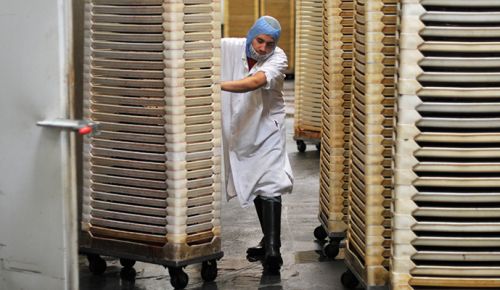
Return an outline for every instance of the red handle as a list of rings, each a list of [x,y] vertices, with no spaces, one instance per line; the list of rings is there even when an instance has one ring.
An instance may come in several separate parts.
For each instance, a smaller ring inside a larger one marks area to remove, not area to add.
[[[87,126],[80,128],[78,131],[79,134],[84,135],[88,134],[92,132],[92,127],[90,126]]]

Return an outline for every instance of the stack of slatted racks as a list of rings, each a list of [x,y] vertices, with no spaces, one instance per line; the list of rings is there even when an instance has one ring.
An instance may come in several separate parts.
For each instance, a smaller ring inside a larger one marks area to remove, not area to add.
[[[403,0],[402,4],[401,59],[398,88],[399,98],[396,157],[394,219],[394,251],[392,281],[393,289],[469,289],[500,289],[500,59],[500,2],[491,0],[477,1],[453,1],[433,0],[409,1]]]
[[[296,3],[296,50],[295,59],[296,63],[295,70],[295,85],[294,138],[296,141],[298,150],[303,153],[306,149],[306,142],[314,142],[319,149],[321,134],[321,107],[322,79],[319,75],[323,61],[323,55],[322,51],[323,45],[323,8],[322,0],[298,0]]]
[[[168,266],[172,285],[177,289],[188,285],[188,276],[181,268],[192,263],[202,263],[201,275],[204,280],[211,281],[217,277],[216,260],[222,257],[220,235],[220,85],[220,2],[210,0],[92,0],[88,4],[88,19],[86,74],[87,86],[86,117],[100,124],[101,134],[88,138],[84,145],[86,169],[84,185],[85,187],[80,245],[81,251],[88,254],[90,270],[95,273],[103,273],[107,265],[99,255],[119,257],[123,265],[122,278],[136,275],[132,267],[136,260]]]
[[[91,44],[91,0],[85,0],[84,5],[84,24],[83,71],[83,103],[82,105],[84,117],[88,120],[91,118],[90,113],[90,66],[91,56],[90,58]],[[81,226],[88,222],[90,217],[90,190],[89,183],[90,163],[88,162],[89,158],[89,146],[90,136],[85,136],[83,140],[82,168],[83,182],[82,195],[78,197],[79,221]]]
[[[353,84],[352,88],[351,113],[350,173],[348,213],[349,219],[345,260],[349,270],[342,275],[342,283],[349,288],[355,286],[360,282],[367,289],[386,289],[388,286],[392,236],[391,232],[392,176],[392,161],[394,125],[394,107],[397,11],[397,0],[355,0]]]
[[[338,254],[340,242],[345,236],[348,220],[348,211],[349,137],[349,125],[352,72],[352,42],[354,6],[353,2],[339,0],[333,1],[323,0],[324,9],[323,22],[324,31],[323,36],[323,82],[322,105],[322,130],[320,158],[320,173],[319,220],[321,225],[315,229],[314,234],[319,241],[329,237],[330,241],[324,245],[323,250],[324,254],[332,258]]]

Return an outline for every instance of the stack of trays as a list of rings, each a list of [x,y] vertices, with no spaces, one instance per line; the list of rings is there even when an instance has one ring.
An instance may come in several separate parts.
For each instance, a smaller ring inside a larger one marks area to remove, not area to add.
[[[355,4],[353,86],[352,85],[350,162],[349,211],[350,221],[347,234],[348,238],[346,257],[346,262],[354,275],[367,287],[378,287],[387,285],[389,274],[391,235],[392,153],[394,126],[394,98],[395,84],[394,71],[396,50],[397,0],[356,0]]]
[[[320,205],[319,219],[328,236],[337,241],[344,236],[347,228],[348,216],[347,206],[348,202],[349,144],[349,124],[352,69],[352,42],[354,5],[352,1],[325,1],[324,6],[323,25],[324,29],[323,38],[323,82],[322,105],[322,128],[320,160]]]
[[[323,0],[297,0],[296,5],[296,51],[295,58],[296,62],[295,73],[295,107],[294,124],[295,129],[294,140],[312,140],[319,144],[321,133],[321,107],[322,79],[318,76],[321,71],[323,62]]]
[[[394,289],[464,289],[500,288],[500,73],[500,13],[500,1],[462,1],[424,0],[420,1],[403,1],[401,48],[397,149],[396,154],[393,283]]]
[[[236,2],[228,1],[224,1],[224,33],[223,37],[246,37],[249,29],[253,25],[255,21],[259,16],[260,0],[250,0],[248,1],[240,1]]]
[[[91,0],[84,0],[84,23],[83,27],[84,29],[83,33],[84,38],[83,57],[83,102],[82,106],[83,110],[83,117],[88,120],[91,120],[90,111],[90,83],[91,39],[91,6],[92,8]],[[88,223],[90,217],[89,213],[90,205],[89,181],[88,176],[90,172],[90,163],[88,162],[89,144],[90,139],[86,136],[83,139],[83,152],[82,156],[83,162],[82,166],[83,168],[83,187],[81,195],[78,196],[78,211],[79,221],[81,225]]]
[[[102,133],[86,140],[85,149],[86,172],[82,224],[81,248],[91,252],[174,266],[180,266],[199,260],[215,259],[221,256],[220,240],[220,88],[218,84],[220,72],[220,2],[209,0],[92,0],[90,4],[90,34],[87,39],[89,58],[86,62],[88,96],[86,117],[101,124]]]
[[[276,18],[280,23],[282,30],[278,46],[283,49],[288,58],[288,69],[285,70],[285,74],[294,74],[295,62],[295,15],[294,11],[295,7],[295,1],[285,0],[274,0],[270,1],[266,0],[261,0],[257,3],[259,12],[258,16],[270,15]],[[235,1],[236,5],[241,5],[242,1]],[[310,2],[318,2],[314,0]],[[250,2],[252,1],[243,1],[245,2]],[[251,26],[250,24],[247,29]]]

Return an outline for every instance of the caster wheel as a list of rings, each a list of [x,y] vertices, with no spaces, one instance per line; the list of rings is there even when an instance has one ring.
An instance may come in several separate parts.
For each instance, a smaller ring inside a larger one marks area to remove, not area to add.
[[[201,274],[202,279],[207,282],[211,282],[215,280],[217,276],[218,273],[217,264],[216,260],[208,260],[210,261],[205,261],[202,263]]]
[[[136,275],[136,270],[132,267],[123,267],[120,272],[120,276],[122,280],[129,281],[135,281]]]
[[[128,259],[122,258],[120,258],[120,263],[123,267],[127,268],[131,268],[135,265],[136,261]]]
[[[306,146],[307,146],[303,140],[297,140],[296,142],[297,146],[297,150],[300,152],[305,152],[306,150]]]
[[[324,228],[320,225],[314,229],[314,236],[317,240],[322,241],[326,239],[328,235]]]
[[[188,282],[188,275],[179,267],[173,268],[175,267],[169,267],[170,281],[171,285],[176,289],[183,289],[187,286]]]
[[[343,286],[349,289],[353,289],[357,287],[359,283],[359,282],[355,275],[349,270],[345,272],[344,272],[341,277],[341,282]]]
[[[106,270],[107,266],[106,261],[99,256],[99,255],[94,254],[90,254],[86,256],[89,263],[89,269],[92,274],[97,275],[102,275]]]
[[[316,148],[319,152],[321,149],[321,144],[319,143],[317,145],[316,143]]]
[[[334,259],[339,253],[339,245],[338,243],[330,242],[328,243],[326,243],[323,247],[323,254],[327,257],[331,259]]]

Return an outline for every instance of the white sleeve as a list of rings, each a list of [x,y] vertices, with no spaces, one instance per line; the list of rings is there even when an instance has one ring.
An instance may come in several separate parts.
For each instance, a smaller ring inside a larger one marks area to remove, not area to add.
[[[245,38],[221,38],[221,55],[220,59],[221,63],[221,81],[226,81],[233,80],[233,75],[235,70],[238,66],[237,64],[241,62],[240,60],[242,52],[244,48]],[[239,64],[240,66],[243,64]]]
[[[231,80],[231,76],[232,74],[231,70],[232,66],[231,59],[231,39],[226,38],[222,38],[221,41],[221,59],[220,57],[221,65],[221,81],[224,81]]]
[[[264,62],[264,64],[257,70],[264,72],[266,77],[267,82],[263,89],[269,90],[275,87],[276,83],[282,81],[286,75],[284,73],[288,66],[287,57],[283,50],[277,47],[272,56]]]

